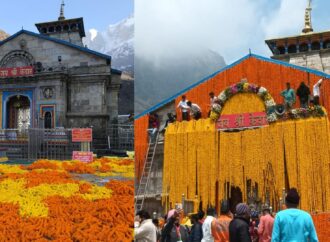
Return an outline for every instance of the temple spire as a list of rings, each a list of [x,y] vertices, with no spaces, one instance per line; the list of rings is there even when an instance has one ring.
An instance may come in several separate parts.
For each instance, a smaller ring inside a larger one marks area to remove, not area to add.
[[[311,17],[311,13],[312,9],[311,4],[311,0],[308,0],[308,5],[305,11],[305,26],[303,30],[301,31],[305,34],[312,32],[313,32]]]
[[[62,0],[60,11],[60,15],[58,19],[59,21],[64,20],[65,20],[64,13],[64,9],[65,3],[64,5],[64,0]]]

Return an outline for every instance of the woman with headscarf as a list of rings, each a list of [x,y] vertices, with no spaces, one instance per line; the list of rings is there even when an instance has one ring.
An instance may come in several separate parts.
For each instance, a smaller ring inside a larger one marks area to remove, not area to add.
[[[234,219],[230,222],[229,227],[229,241],[232,242],[252,242],[251,239],[249,231],[250,211],[250,209],[248,205],[244,203],[239,203],[236,207],[236,211]]]
[[[161,238],[161,242],[188,242],[188,234],[186,229],[184,226],[180,225],[179,213],[174,209],[168,212],[166,225],[164,227],[162,231]]]

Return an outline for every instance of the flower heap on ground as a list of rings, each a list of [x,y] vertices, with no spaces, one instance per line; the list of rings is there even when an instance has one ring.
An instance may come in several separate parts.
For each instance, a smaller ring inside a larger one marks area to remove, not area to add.
[[[71,173],[84,174],[92,174],[98,176],[104,177],[113,176],[120,176],[128,178],[134,178],[134,160],[129,158],[104,157],[102,158],[96,159],[92,162],[88,163],[85,163],[77,161],[67,161],[45,160],[39,160],[31,165],[25,168],[22,165],[23,169],[42,170],[49,169],[61,171],[66,171]]]
[[[264,103],[268,122],[274,122],[280,119],[284,120],[289,119],[296,119],[312,117],[321,117],[325,116],[325,113],[321,106],[315,106],[306,108],[302,108],[292,109],[287,112],[278,112],[276,103],[266,88],[255,85],[249,83],[244,80],[229,87],[222,91],[218,97],[218,103],[212,105],[210,116],[211,120],[216,121],[219,119],[222,110],[226,102],[233,96],[240,93],[253,93],[259,96]]]
[[[61,241],[132,241],[132,227],[134,216],[134,186],[132,180],[123,181],[111,180],[104,186],[95,185],[83,180],[74,179],[71,173],[103,175],[113,175],[132,176],[123,172],[133,173],[132,167],[133,159],[103,158],[90,163],[84,163],[73,161],[67,161],[63,162],[57,161],[39,160],[28,166],[8,165],[0,164],[0,238],[16,241],[46,241],[50,240]]]

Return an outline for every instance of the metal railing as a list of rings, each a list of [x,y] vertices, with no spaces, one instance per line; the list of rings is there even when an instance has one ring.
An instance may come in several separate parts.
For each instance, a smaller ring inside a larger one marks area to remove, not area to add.
[[[0,146],[8,158],[9,157],[11,158],[9,159],[18,160],[27,160],[28,158],[28,141],[29,139],[27,130],[11,129],[1,129],[0,132]]]
[[[111,150],[115,149],[120,150],[133,151],[134,149],[134,126],[132,125],[118,124],[116,125],[112,125],[107,129],[108,147]]]
[[[81,143],[76,143],[72,142],[72,136],[71,129],[29,129],[28,160],[45,159],[49,159],[64,160],[71,159],[73,150],[79,151],[81,148]]]
[[[0,129],[0,147],[4,149],[9,160],[21,160],[52,159],[63,160],[67,159],[71,159],[73,150],[80,150],[80,143],[73,143],[71,135],[71,129],[41,129],[31,128],[29,129]]]
[[[0,148],[4,149],[9,160],[22,160],[51,159],[62,160],[71,159],[72,155],[72,151],[77,150],[77,151],[81,150],[81,144],[72,142],[72,136],[71,129],[58,128],[54,129],[28,128],[30,129],[0,129]],[[115,150],[130,151],[134,151],[134,129],[133,125],[127,125],[120,124],[116,125],[113,125],[109,128],[99,137],[94,137],[93,133],[92,151],[104,155],[108,152]]]

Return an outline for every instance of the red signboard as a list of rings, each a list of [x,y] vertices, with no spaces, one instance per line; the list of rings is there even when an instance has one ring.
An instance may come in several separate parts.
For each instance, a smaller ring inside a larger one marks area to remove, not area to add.
[[[74,128],[76,129],[72,129],[72,142],[91,142],[92,140],[92,129],[90,128],[84,128],[78,129]]]
[[[34,74],[34,68],[31,66],[25,66],[25,67],[7,68],[0,68],[0,77],[4,78],[7,77],[11,77],[26,76],[30,76]]]
[[[216,123],[216,129],[221,130],[228,130],[239,129],[257,127],[268,125],[267,116],[265,112],[257,112],[255,113],[247,113],[239,114],[225,115],[221,115],[217,122]]]
[[[93,152],[87,152],[77,151],[73,151],[72,158],[72,160],[78,160],[84,162],[92,162],[93,160]]]

